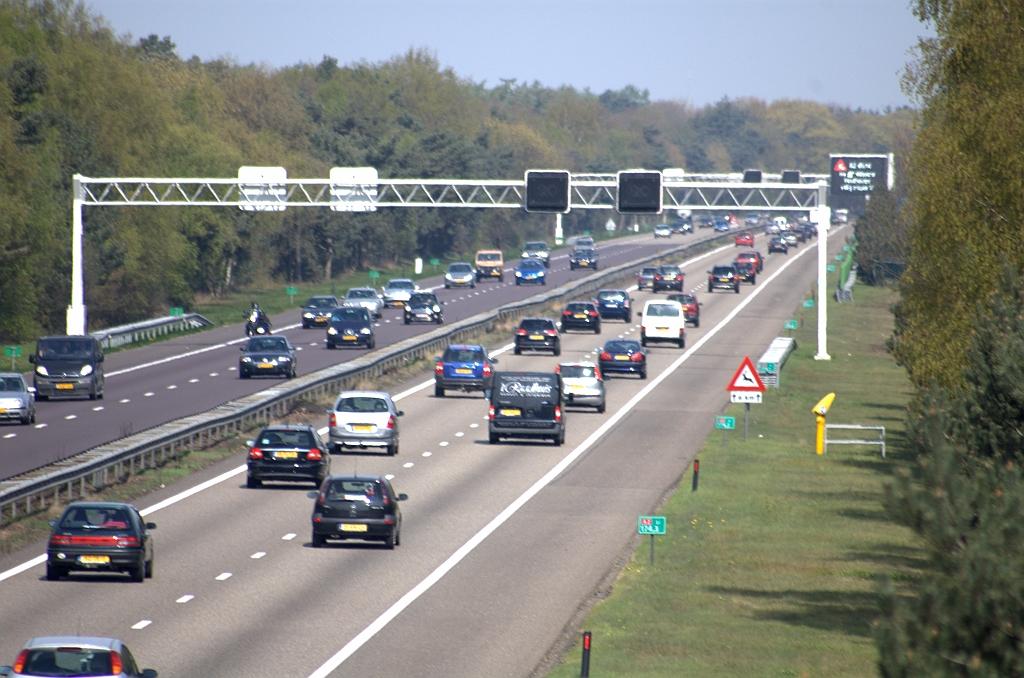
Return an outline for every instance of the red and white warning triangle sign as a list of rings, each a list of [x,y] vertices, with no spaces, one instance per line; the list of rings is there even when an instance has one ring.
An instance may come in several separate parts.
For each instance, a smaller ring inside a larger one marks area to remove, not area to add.
[[[762,392],[766,391],[766,387],[760,379],[749,356],[746,356],[727,386],[727,391],[750,392]]]
[[[844,172],[844,173],[848,171],[848,167],[843,158],[839,158],[836,163],[833,169],[837,172]]]

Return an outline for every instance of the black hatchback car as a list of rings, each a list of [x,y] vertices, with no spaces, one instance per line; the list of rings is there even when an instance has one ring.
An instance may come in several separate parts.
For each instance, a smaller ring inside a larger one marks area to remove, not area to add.
[[[514,343],[514,355],[520,355],[525,350],[550,350],[554,356],[560,356],[560,346],[559,333],[554,320],[547,318],[524,318],[515,332]]]
[[[592,302],[569,302],[562,313],[561,320],[562,330],[576,329],[590,331],[596,334],[600,334],[600,316],[596,304]]]
[[[618,318],[630,323],[632,319],[631,303],[631,299],[628,292],[624,290],[609,289],[605,289],[598,292],[596,299],[599,314],[601,319]]]
[[[677,265],[662,265],[658,267],[658,272],[655,276],[653,282],[652,291],[656,292],[664,290],[675,291],[682,291],[684,283],[684,275]]]
[[[576,247],[569,256],[570,270],[574,270],[582,268],[593,270],[598,270],[598,254],[596,249],[589,247]]]
[[[404,324],[409,324],[415,322],[430,322],[438,324],[443,324],[442,303],[433,292],[416,292],[411,295],[404,309]]]
[[[313,296],[309,298],[302,308],[301,315],[303,329],[308,329],[312,327],[326,327],[330,321],[331,313],[334,309],[340,305],[337,297],[330,295],[323,295],[321,296]]]
[[[312,532],[311,545],[315,548],[323,546],[329,540],[348,540],[383,541],[386,548],[391,549],[400,544],[402,517],[398,503],[408,499],[407,495],[396,493],[387,478],[380,476],[342,476],[338,475],[325,478],[317,492],[309,492],[308,496],[315,500],[312,515]]]
[[[745,261],[734,263],[737,270],[738,277],[741,282],[748,282],[752,284],[756,284],[756,267],[753,262]]]
[[[133,581],[141,583],[144,579],[153,577],[154,547],[150,531],[156,528],[155,523],[146,523],[133,504],[106,502],[74,502],[67,507],[59,520],[50,523],[53,530],[47,546],[46,576],[48,580],[57,580],[74,571],[126,572]]]
[[[361,306],[343,306],[334,310],[331,317],[330,326],[327,330],[326,344],[328,349],[333,349],[340,345],[351,346],[364,346],[369,349],[375,348],[375,335],[373,321],[369,311]]]
[[[712,292],[717,288],[731,289],[738,295],[740,291],[740,287],[739,272],[734,265],[715,265],[712,270],[708,271],[708,292]]]
[[[599,366],[602,373],[607,376],[612,373],[638,374],[642,380],[647,378],[646,355],[639,341],[614,339],[606,343],[599,356]]]
[[[296,361],[294,349],[286,338],[282,336],[258,336],[250,338],[246,344],[240,348],[242,352],[238,369],[240,378],[246,379],[256,375],[278,375],[294,379],[296,375]]]
[[[247,441],[249,448],[247,463],[247,487],[252,488],[260,487],[264,481],[293,481],[312,482],[318,486],[330,472],[330,454],[314,427],[307,425],[272,425],[264,428],[256,439]]]

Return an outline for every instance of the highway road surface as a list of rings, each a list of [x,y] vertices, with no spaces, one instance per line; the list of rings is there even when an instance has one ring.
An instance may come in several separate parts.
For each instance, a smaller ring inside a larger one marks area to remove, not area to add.
[[[76,633],[122,637],[144,666],[156,668],[162,676],[528,676],[533,671],[636,533],[636,515],[648,513],[681,476],[727,402],[725,385],[745,354],[757,358],[805,296],[814,279],[816,243],[809,243],[785,255],[770,256],[756,286],[744,285],[740,294],[706,291],[706,268],[732,260],[733,248],[721,248],[686,264],[687,289],[698,289],[703,304],[701,328],[688,330],[687,349],[664,346],[649,348],[649,379],[610,378],[606,414],[568,408],[566,445],[517,443],[487,444],[485,400],[478,394],[435,398],[429,373],[394,391],[404,412],[400,456],[335,455],[332,471],[389,474],[397,491],[407,493],[401,545],[393,551],[362,544],[309,547],[311,501],[301,485],[245,489],[243,454],[137,502],[157,525],[155,577],[139,585],[111,575],[47,582],[38,557],[46,545],[38,543],[0,561],[0,658],[9,661],[29,636]],[[609,337],[637,337],[638,326],[605,322],[601,334],[563,334],[562,357],[501,352],[499,369],[551,370],[558,361],[590,357]],[[714,457],[702,460],[702,483],[716,483]],[[839,228],[830,240],[830,250],[839,251],[845,231]],[[634,292],[638,305],[654,295]]]

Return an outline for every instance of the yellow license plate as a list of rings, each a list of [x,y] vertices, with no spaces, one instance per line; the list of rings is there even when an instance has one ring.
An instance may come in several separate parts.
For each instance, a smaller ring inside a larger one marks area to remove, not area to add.
[[[670,328],[666,327],[657,327],[656,329],[659,331],[666,331]]]
[[[353,341],[357,339],[357,337],[353,335],[347,335],[343,337],[344,340],[349,341]]]
[[[260,363],[259,362],[258,367],[262,369],[273,368],[274,366],[273,364],[269,363]]]
[[[473,370],[464,368],[456,368],[455,372],[458,374],[462,374],[469,375],[473,374]]]
[[[298,453],[294,451],[279,451],[275,453],[275,459],[297,459]]]
[[[569,385],[569,390],[575,392],[579,391],[583,391],[585,387],[581,385]]]
[[[503,416],[521,416],[521,410],[517,409],[501,409],[499,413]]]
[[[588,266],[588,262],[580,262],[579,265],[582,266]]]
[[[404,302],[400,301],[396,301],[395,304],[396,306],[401,307],[405,305]]]
[[[497,271],[492,271],[491,274],[493,276],[500,276],[501,274],[501,272]]]
[[[575,314],[574,317],[580,319],[584,319],[588,316],[585,314]]]
[[[66,383],[60,383],[55,386],[59,390],[74,390],[74,384]]]
[[[0,408],[0,414],[5,413],[7,412],[6,408]]]
[[[339,526],[341,531],[346,532],[367,532],[367,526],[364,524],[342,524]]]
[[[327,318],[323,317],[319,317],[315,319],[315,322],[319,323],[323,323],[327,322]]]
[[[541,335],[530,335],[529,339],[534,340],[543,340],[544,337]]]
[[[370,432],[374,429],[372,425],[353,425],[351,430],[358,432]]]
[[[81,555],[79,558],[79,562],[85,564],[108,564],[110,561],[110,557],[106,555]]]
[[[627,355],[616,355],[614,360],[621,361],[625,361],[629,360],[629,356]]]

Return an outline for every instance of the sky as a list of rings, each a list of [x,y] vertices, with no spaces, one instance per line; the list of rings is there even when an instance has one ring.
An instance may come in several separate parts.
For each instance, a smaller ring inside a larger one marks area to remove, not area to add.
[[[911,104],[900,89],[900,76],[919,38],[932,33],[911,14],[908,0],[279,0],[85,0],[118,34],[171,36],[182,59],[229,57],[242,64],[259,63],[274,67],[320,62],[326,54],[343,64],[383,61],[414,48],[432,50],[443,67],[450,67],[461,77],[494,86],[507,79],[602,92],[630,85],[649,90],[651,100],[685,100],[698,107],[727,98],[802,99],[872,110]]]

